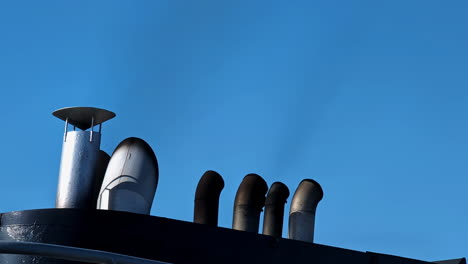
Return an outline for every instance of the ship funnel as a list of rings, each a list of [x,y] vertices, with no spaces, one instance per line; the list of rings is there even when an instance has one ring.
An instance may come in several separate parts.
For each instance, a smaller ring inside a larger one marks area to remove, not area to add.
[[[205,172],[198,183],[195,195],[194,208],[194,222],[197,223],[204,224],[212,226],[218,226],[219,197],[221,192],[224,187],[224,181],[220,174],[214,171],[209,170]]]
[[[158,165],[156,157],[151,147],[141,139],[132,137],[124,140],[120,143],[114,151],[110,159],[99,194],[97,205],[97,209],[124,211],[149,215],[151,208],[158,182]]]
[[[232,228],[236,230],[258,233],[260,214],[265,203],[265,195],[268,189],[267,183],[265,182],[263,178],[255,174],[249,174],[245,176],[238,189],[235,198],[233,220]]]
[[[289,191],[288,187],[284,184],[280,182],[273,183],[268,192],[265,203],[265,207],[263,227],[263,234],[281,238],[282,234],[283,227],[284,209],[286,201],[289,196]]]
[[[319,202],[323,197],[323,191],[319,183],[311,179],[304,179],[299,185],[294,195],[291,203],[289,219],[289,238],[291,239],[303,241],[312,243],[314,238],[314,229],[316,208]]]
[[[99,168],[101,132],[102,123],[115,117],[114,113],[103,109],[88,107],[69,107],[53,111],[54,116],[65,121],[65,130],[64,134],[61,160],[56,203],[56,208],[78,208],[87,209],[95,207],[93,194],[96,186],[100,184],[97,176]],[[94,127],[99,125],[99,130],[94,132]],[[73,130],[69,132],[69,125],[73,126]]]

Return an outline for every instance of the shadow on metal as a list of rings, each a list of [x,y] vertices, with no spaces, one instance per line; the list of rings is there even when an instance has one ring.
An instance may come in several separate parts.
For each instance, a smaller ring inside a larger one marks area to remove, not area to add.
[[[113,253],[101,251],[65,246],[42,243],[9,241],[0,241],[0,253],[5,254],[15,254],[32,255],[57,259],[64,260],[86,262],[84,263],[115,264],[170,264],[165,262],[151,260]]]

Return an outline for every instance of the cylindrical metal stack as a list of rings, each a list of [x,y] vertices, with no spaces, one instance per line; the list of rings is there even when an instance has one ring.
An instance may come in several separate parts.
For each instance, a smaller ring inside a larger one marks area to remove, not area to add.
[[[218,224],[219,200],[220,194],[224,186],[224,181],[220,174],[214,171],[209,170],[205,172],[199,182],[196,190],[194,204],[194,222],[197,223],[204,224],[212,226],[217,226]]]
[[[53,112],[54,116],[65,121],[65,128],[59,177],[56,204],[56,208],[72,208],[91,209],[96,207],[97,191],[100,186],[104,172],[107,166],[108,156],[105,152],[100,151],[101,133],[101,127],[102,123],[115,117],[114,113],[103,109],[88,107],[67,107]],[[68,131],[69,124],[73,126],[73,131]],[[94,127],[99,125],[99,131],[94,131]]]
[[[97,132],[93,133],[92,141],[90,141],[90,131],[69,131],[63,144],[58,186],[56,205],[57,208],[93,208],[93,198],[91,194],[95,184],[95,173],[98,163],[99,150],[101,134]]]
[[[255,174],[248,174],[244,178],[239,187],[235,198],[233,220],[232,228],[237,230],[258,233],[260,216],[263,207],[265,202],[265,195],[268,189],[267,185],[263,178]]]
[[[284,184],[280,182],[273,183],[268,192],[265,203],[264,219],[263,226],[263,234],[272,236],[277,237],[281,237],[283,228],[284,209],[286,201],[289,196],[289,191],[288,187]]]
[[[311,179],[306,179],[301,182],[296,190],[291,203],[289,219],[289,238],[292,239],[313,243],[314,238],[315,214],[318,203],[323,197],[323,191],[319,183]]]

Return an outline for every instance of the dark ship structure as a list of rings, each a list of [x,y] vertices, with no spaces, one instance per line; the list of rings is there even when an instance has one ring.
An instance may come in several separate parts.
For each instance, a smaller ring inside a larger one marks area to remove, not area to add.
[[[113,118],[115,114],[107,110],[89,107],[70,107],[55,111],[53,115],[65,121],[65,128],[56,202],[56,208],[0,213],[0,264],[62,264],[85,263],[134,264],[159,264],[163,263],[186,264],[210,263],[229,264],[239,263],[246,264],[266,263],[271,264],[422,264],[429,262],[370,252],[361,252],[313,243],[316,207],[324,195],[319,183],[311,179],[303,179],[292,196],[288,226],[288,238],[282,238],[285,203],[289,195],[289,187],[277,181],[270,186],[258,175],[252,173],[245,176],[237,191],[234,204],[232,229],[218,227],[218,214],[219,198],[224,185],[223,177],[215,171],[207,171],[200,179],[195,194],[193,223],[149,215],[159,178],[157,159],[150,145],[138,138],[127,138],[120,143],[111,156],[100,150],[101,128],[103,123]],[[466,264],[466,258],[434,262],[444,264]],[[264,218],[262,234],[258,234],[262,209]]]

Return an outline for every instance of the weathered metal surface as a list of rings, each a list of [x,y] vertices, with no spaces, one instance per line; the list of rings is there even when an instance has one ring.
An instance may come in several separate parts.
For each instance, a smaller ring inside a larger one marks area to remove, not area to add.
[[[267,183],[265,182],[263,178],[255,174],[247,174],[241,183],[237,191],[234,204],[232,228],[236,230],[258,233],[259,226],[260,214],[265,203],[265,195],[268,189]]]
[[[288,230],[290,239],[298,240],[308,242],[313,242],[314,238],[315,218],[316,209],[319,202],[323,197],[323,191],[319,183],[311,179],[306,179],[301,182],[296,190],[291,203],[289,218],[289,226]]]
[[[96,189],[100,187],[103,173],[107,164],[107,154],[99,150],[100,147],[101,135],[100,131],[93,131],[93,127],[114,117],[115,113],[102,109],[90,107],[66,107],[53,112],[53,115],[65,121],[65,131],[64,135],[57,193],[56,204],[56,208],[76,208],[91,209],[96,207],[97,193]],[[81,129],[91,128],[91,131],[68,131],[68,123]]]
[[[263,226],[263,234],[272,236],[277,237],[281,237],[283,228],[284,209],[286,201],[289,196],[289,191],[288,187],[284,184],[280,182],[274,182],[270,188],[267,195],[265,203],[264,217]]]
[[[124,211],[143,214],[149,214],[150,212],[158,181],[158,165],[155,154],[149,145],[141,139],[132,137],[126,139],[119,144],[112,155],[108,165],[100,191],[97,203],[97,209]]]
[[[93,140],[90,142],[90,131],[68,131],[66,141],[63,142],[57,193],[56,202],[56,208],[80,208],[87,209],[95,208],[95,204],[93,204],[93,189],[96,184],[96,180],[95,176],[99,154],[100,140],[100,133],[94,131]]]
[[[195,195],[194,204],[194,222],[197,223],[204,224],[212,226],[217,226],[218,224],[219,200],[221,192],[224,187],[224,181],[220,174],[214,171],[209,170],[205,172],[198,183]]]

